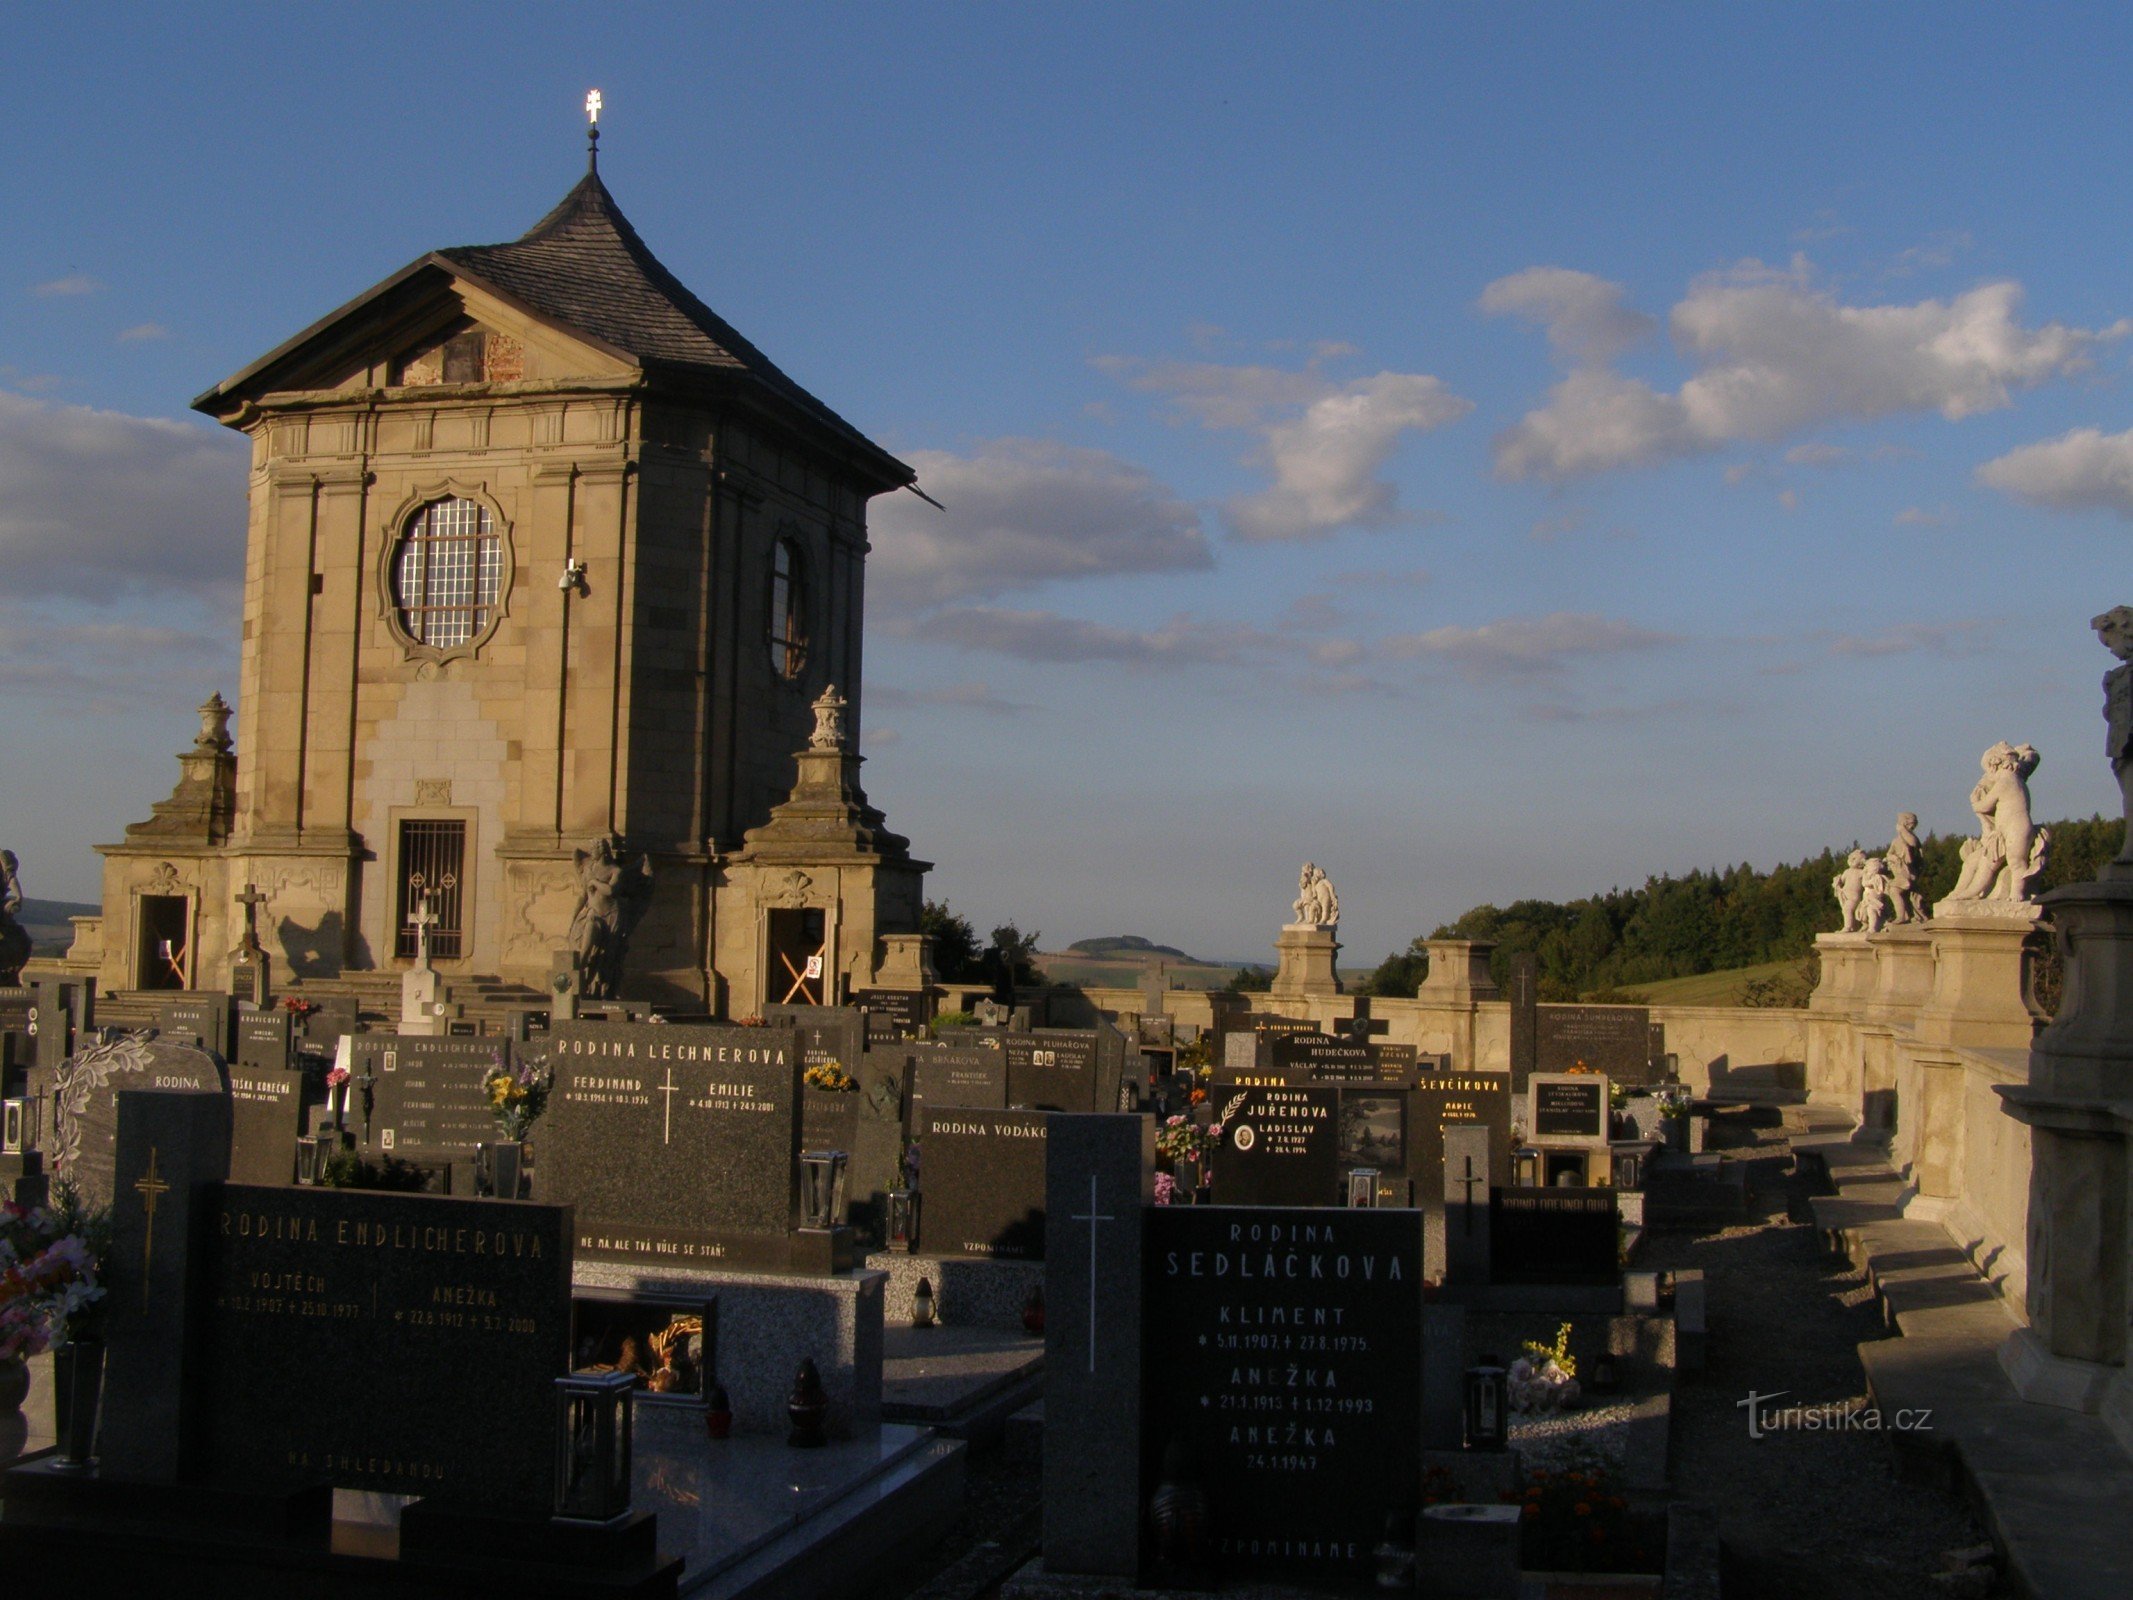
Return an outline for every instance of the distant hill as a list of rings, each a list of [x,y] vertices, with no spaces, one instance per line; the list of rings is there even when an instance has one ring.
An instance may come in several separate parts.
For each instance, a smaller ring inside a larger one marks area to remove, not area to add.
[[[1071,944],[1066,953],[1095,959],[1112,958],[1157,957],[1188,964],[1201,965],[1184,952],[1174,947],[1158,944],[1139,936],[1124,935],[1079,940]]]
[[[25,897],[18,918],[31,937],[35,954],[39,956],[62,954],[72,943],[74,930],[67,918],[79,915],[95,915],[102,909],[94,904],[55,901]]]

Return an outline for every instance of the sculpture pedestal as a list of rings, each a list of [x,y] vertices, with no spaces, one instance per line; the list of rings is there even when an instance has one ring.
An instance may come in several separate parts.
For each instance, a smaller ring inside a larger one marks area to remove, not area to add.
[[[405,1035],[424,1036],[442,1036],[447,1032],[441,975],[428,966],[418,966],[403,974],[401,988],[401,1011],[398,1032]]]
[[[2090,1403],[2100,1384],[2066,1382],[2068,1361],[2123,1372],[2127,1356],[2128,1288],[2128,1141],[2133,1135],[2133,882],[2116,880],[2067,886],[2045,896],[2065,966],[2060,1014],[2034,1039],[2028,1084],[1998,1087],[2007,1113],[2032,1129],[2026,1306],[2034,1338],[2002,1353],[2010,1373],[2034,1372],[2033,1397],[2044,1401],[2069,1392]]]
[[[1912,1029],[1925,1042],[1983,1049],[2022,1049],[2031,1046],[2039,1019],[2029,1006],[2026,953],[2045,913],[2039,905],[2017,902],[1941,902],[1929,927],[1934,974],[1932,990],[1916,1013]]]
[[[1343,993],[1336,965],[1339,947],[1335,928],[1300,924],[1285,925],[1276,938],[1278,966],[1269,994],[1278,999],[1335,998]]]

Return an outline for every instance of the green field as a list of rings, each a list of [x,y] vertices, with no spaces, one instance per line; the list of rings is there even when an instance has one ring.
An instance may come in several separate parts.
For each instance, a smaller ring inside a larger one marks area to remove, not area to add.
[[[1623,996],[1635,993],[1654,1005],[1715,1006],[1735,1006],[1740,1004],[1744,987],[1757,980],[1782,979],[1798,976],[1802,965],[1798,959],[1750,966],[1661,981],[1623,986]]]

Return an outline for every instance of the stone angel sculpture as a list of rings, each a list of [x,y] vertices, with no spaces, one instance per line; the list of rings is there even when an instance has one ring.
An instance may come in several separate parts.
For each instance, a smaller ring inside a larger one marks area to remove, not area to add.
[[[621,861],[622,840],[611,834],[595,839],[590,847],[574,851],[581,896],[569,930],[569,946],[580,976],[580,992],[589,999],[616,999],[630,937],[647,908],[653,884],[648,855],[631,868]]]
[[[1922,880],[1923,868],[1922,848],[1916,831],[1918,819],[1915,813],[1901,812],[1897,820],[1897,831],[1883,858],[1889,879],[1888,896],[1894,925],[1903,925],[1924,922],[1928,915]]]
[[[1330,879],[1313,863],[1308,861],[1303,865],[1299,882],[1299,896],[1292,904],[1296,926],[1330,928],[1337,925],[1339,916],[1339,900]]]
[[[1864,863],[1860,882],[1861,892],[1859,915],[1863,930],[1868,933],[1878,933],[1884,924],[1892,897],[1890,893],[1891,877],[1882,857],[1867,857]]]
[[[1982,775],[1970,794],[1970,806],[1980,823],[1980,836],[1961,845],[1962,872],[1945,902],[2010,905],[2030,900],[2029,885],[2043,870],[2050,842],[2049,830],[2033,825],[2026,782],[2041,760],[2035,749],[2027,744],[2016,746],[2001,740],[1985,752],[1981,759]]]
[[[1832,878],[1832,888],[1839,903],[1841,918],[1840,933],[1864,931],[1861,909],[1864,896],[1866,857],[1863,850],[1855,848],[1848,855],[1845,866]]]

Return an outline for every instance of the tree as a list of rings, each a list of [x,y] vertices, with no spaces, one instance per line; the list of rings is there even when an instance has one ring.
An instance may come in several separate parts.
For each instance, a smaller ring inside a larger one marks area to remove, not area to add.
[[[1355,987],[1357,995],[1393,998],[1411,998],[1427,974],[1429,962],[1423,940],[1415,939],[1407,950],[1390,955]]]
[[[1001,998],[1010,998],[1015,987],[1040,985],[1045,980],[1033,961],[1041,934],[1035,932],[1025,935],[1011,922],[993,928],[990,946],[979,956],[979,967]]]
[[[930,937],[932,962],[940,978],[947,982],[976,982],[985,978],[979,967],[979,952],[975,933],[968,919],[954,913],[947,901],[929,901],[924,902],[921,917],[921,933]]]

